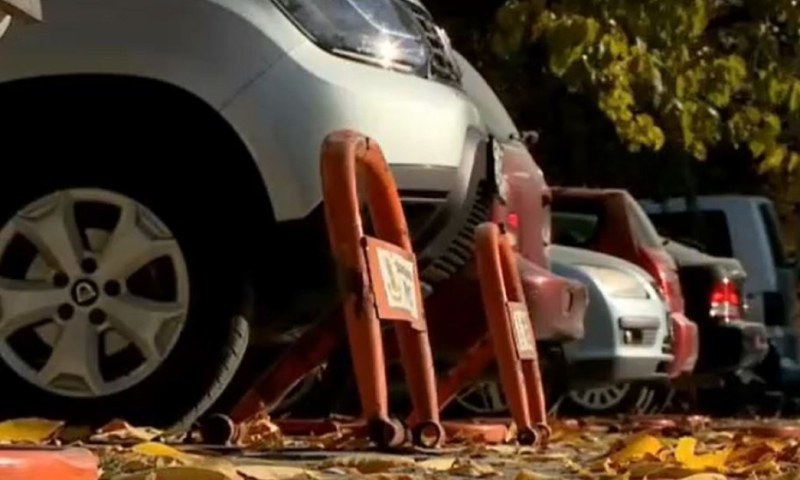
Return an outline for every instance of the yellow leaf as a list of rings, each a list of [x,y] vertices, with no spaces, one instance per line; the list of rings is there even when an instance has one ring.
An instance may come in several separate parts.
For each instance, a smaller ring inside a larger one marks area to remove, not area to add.
[[[395,468],[402,467],[413,467],[417,463],[411,458],[402,456],[384,455],[355,455],[336,458],[324,463],[322,468],[340,467],[347,468],[352,468],[363,474],[379,473],[388,471]]]
[[[628,438],[625,443],[625,446],[620,450],[612,454],[610,457],[615,463],[626,463],[642,459],[651,456],[656,456],[663,447],[663,443],[657,438],[651,435],[645,434],[640,434]]]
[[[557,478],[552,476],[541,474],[528,470],[521,470],[514,478],[514,480],[549,480]]]
[[[167,458],[180,461],[188,461],[191,457],[191,456],[174,448],[158,442],[146,442],[134,446],[130,449],[135,453],[147,456]]]
[[[689,462],[694,456],[694,451],[697,441],[697,440],[691,437],[684,437],[679,439],[678,443],[675,449],[675,453],[674,454],[677,461],[685,464]]]
[[[278,465],[250,465],[246,466],[236,466],[237,473],[248,480],[288,480],[313,479],[320,478],[318,473],[302,468]]]
[[[713,469],[719,471],[724,471],[726,462],[731,453],[732,449],[728,448],[714,452],[700,455],[695,455],[695,449],[697,442],[696,438],[688,437],[684,437],[679,440],[675,450],[675,456],[676,460],[686,467],[693,470],[704,470]]]
[[[101,443],[109,442],[140,441],[148,442],[162,435],[162,431],[153,428],[145,427],[134,427],[122,420],[114,420],[100,429],[91,437],[91,441]]]
[[[63,426],[64,422],[59,422],[41,419],[19,419],[0,422],[0,443],[44,443],[50,441]]]
[[[451,469],[456,461],[456,459],[451,457],[434,457],[432,458],[418,462],[417,465],[419,467],[427,470],[438,471],[447,471]]]

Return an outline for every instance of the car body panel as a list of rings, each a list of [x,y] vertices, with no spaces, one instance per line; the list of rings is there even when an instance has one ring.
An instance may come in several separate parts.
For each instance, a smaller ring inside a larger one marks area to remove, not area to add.
[[[476,108],[460,90],[439,82],[347,60],[327,53],[311,42],[272,2],[264,0],[54,0],[48,3],[48,21],[25,29],[13,29],[4,40],[4,50],[0,60],[0,82],[55,75],[90,74],[120,75],[157,80],[185,90],[221,113],[251,151],[269,193],[275,218],[280,221],[304,218],[322,201],[318,167],[319,147],[325,135],[334,129],[351,128],[370,135],[382,146],[390,165],[445,169],[459,187],[467,182],[459,177],[472,168],[461,168],[469,130],[482,130]]]
[[[597,189],[570,187],[553,187],[554,243],[585,248],[615,256],[635,264],[645,270],[656,279],[669,304],[670,316],[676,335],[674,339],[674,361],[669,370],[672,377],[691,372],[694,367],[698,354],[696,350],[699,344],[696,326],[685,316],[683,296],[674,260],[664,249],[662,241],[644,212],[627,191],[616,189]]]
[[[518,131],[507,111],[489,85],[467,60],[456,52],[463,75],[463,87],[479,110],[486,129],[496,141],[502,156],[502,174],[507,188],[506,201],[494,209],[494,220],[505,224],[514,241],[514,246],[519,255],[517,262],[537,340],[559,342],[581,338],[588,299],[585,287],[580,283],[552,273],[544,248],[547,241],[544,237],[545,229],[549,230],[549,213],[544,201],[550,194],[542,172],[524,144],[517,139]],[[509,225],[508,218],[511,213],[519,220],[515,225]]]
[[[685,236],[704,244],[709,253],[719,256],[732,256],[740,261],[747,273],[745,292],[750,312],[750,318],[768,325],[790,325],[794,319],[795,301],[795,282],[793,268],[787,265],[782,247],[772,239],[762,212],[767,212],[774,223],[774,210],[768,199],[762,197],[732,195],[698,196],[690,206],[684,198],[674,198],[659,202],[648,200],[639,201],[656,225],[667,234],[676,238]],[[769,295],[778,295],[784,304],[776,318],[767,318]],[[724,215],[713,220],[708,215]],[[668,215],[673,215],[675,221],[670,221]],[[714,227],[713,232],[706,229]],[[780,251],[772,251],[777,247]]]
[[[547,250],[554,272],[580,282],[587,286],[589,294],[589,307],[585,322],[585,335],[582,340],[565,344],[564,351],[568,363],[572,387],[585,387],[629,381],[666,379],[666,366],[673,358],[669,351],[670,346],[667,309],[655,287],[652,277],[634,264],[612,256],[588,250],[554,245]],[[579,265],[596,266],[615,269],[635,278],[649,298],[614,298],[607,294],[599,282],[577,266]],[[621,319],[633,319],[646,320],[648,326],[644,345],[628,345],[624,343]]]

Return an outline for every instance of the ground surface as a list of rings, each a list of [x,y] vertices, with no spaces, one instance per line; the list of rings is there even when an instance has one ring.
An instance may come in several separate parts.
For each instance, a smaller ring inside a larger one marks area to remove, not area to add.
[[[692,478],[696,480],[712,480],[726,478],[800,479],[800,421],[755,421],[708,420],[702,417],[642,417],[614,420],[554,421],[554,434],[548,446],[541,448],[493,445],[467,440],[447,445],[441,452],[435,454],[409,450],[392,454],[376,453],[363,441],[339,433],[310,438],[286,438],[265,418],[241,430],[236,447],[207,447],[179,444],[156,430],[135,428],[118,421],[96,433],[42,420],[25,420],[0,423],[0,442],[6,444],[61,445],[90,450],[97,458],[104,479],[157,480],[161,479],[234,480],[357,478],[385,479],[506,478],[520,480],[540,480],[556,478],[603,479],[625,479]]]

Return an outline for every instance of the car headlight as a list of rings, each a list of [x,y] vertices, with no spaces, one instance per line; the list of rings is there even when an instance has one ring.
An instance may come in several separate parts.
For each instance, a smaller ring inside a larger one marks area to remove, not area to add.
[[[321,47],[332,53],[375,64],[383,67],[412,72],[422,75],[426,73],[428,61],[428,49],[425,37],[413,13],[399,0],[273,0],[313,40]]]
[[[606,267],[583,265],[577,265],[575,266],[591,277],[606,294],[613,298],[627,298],[644,299],[649,298],[647,291],[642,285],[639,279],[620,270]]]
[[[503,202],[507,202],[509,195],[509,186],[506,178],[504,174],[504,149],[501,143],[493,139],[491,140],[491,148],[493,171],[492,173],[498,195]]]

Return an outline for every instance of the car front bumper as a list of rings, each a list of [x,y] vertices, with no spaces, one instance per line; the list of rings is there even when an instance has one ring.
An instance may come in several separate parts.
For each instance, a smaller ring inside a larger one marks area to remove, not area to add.
[[[589,294],[588,309],[584,323],[585,333],[581,340],[567,343],[563,346],[569,388],[587,388],[628,381],[655,381],[667,379],[667,368],[673,359],[668,331],[667,312],[664,303],[656,296],[644,299],[614,298],[605,294],[590,276],[578,268],[554,260],[553,269],[555,273],[585,284]]]

